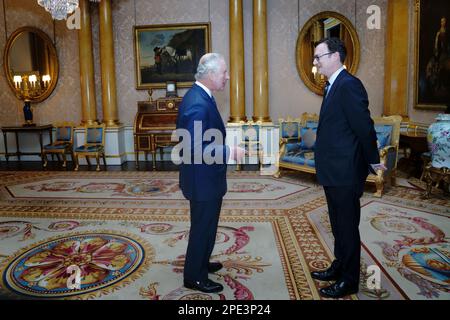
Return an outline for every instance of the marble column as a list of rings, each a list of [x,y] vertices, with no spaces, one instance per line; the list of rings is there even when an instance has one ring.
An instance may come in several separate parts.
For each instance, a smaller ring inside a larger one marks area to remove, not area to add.
[[[270,122],[268,98],[268,61],[267,38],[267,4],[266,0],[253,0],[253,101],[254,105],[253,110],[253,121]]]
[[[111,0],[102,0],[99,4],[100,45],[100,58],[101,66],[102,88],[103,122],[109,127],[114,127],[119,124],[116,94],[115,60],[114,55],[114,50],[113,27],[112,23]]]
[[[230,40],[230,117],[229,122],[234,123],[238,123],[241,121],[247,121],[245,107],[245,84],[244,51],[243,11],[243,4],[242,0],[229,0]]]
[[[393,1],[388,1],[386,45],[385,54],[385,72],[384,95],[384,106],[383,115],[400,115],[406,118],[408,117],[408,67],[409,45],[410,41],[409,37],[399,37],[398,35],[403,34],[409,30],[409,0],[397,0]]]
[[[92,34],[91,21],[89,7],[89,0],[80,0],[79,4],[80,10],[80,29],[78,30],[79,48],[80,81],[81,87],[82,115],[82,124],[92,124],[99,120],[97,118],[95,88],[94,67],[92,40]]]

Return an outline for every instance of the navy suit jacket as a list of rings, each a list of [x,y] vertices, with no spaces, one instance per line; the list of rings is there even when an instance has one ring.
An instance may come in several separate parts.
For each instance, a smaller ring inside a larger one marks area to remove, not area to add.
[[[216,105],[215,101],[199,86],[195,84],[192,87],[184,96],[179,109],[177,120],[177,129],[185,129],[189,131],[191,138],[190,145],[191,143],[191,163],[181,163],[179,173],[179,184],[185,198],[192,201],[210,201],[222,198],[225,194],[227,190],[226,174],[227,168],[227,157],[229,151],[225,144],[226,133],[224,124]],[[221,160],[211,164],[205,163],[203,156],[200,164],[194,163],[195,158],[199,158],[199,152],[204,152],[207,147],[207,152]],[[203,141],[204,133],[209,129],[215,129],[219,131],[223,139],[219,140],[212,138],[211,141]],[[201,137],[197,136],[194,140],[194,121],[201,121]],[[197,154],[193,153],[197,150]]]
[[[322,101],[315,148],[315,164],[318,182],[324,186],[346,186],[364,183],[371,169],[369,164],[375,164],[380,162],[376,134],[373,121],[370,116],[367,93],[361,81],[350,74],[344,69],[335,80],[327,97]]]

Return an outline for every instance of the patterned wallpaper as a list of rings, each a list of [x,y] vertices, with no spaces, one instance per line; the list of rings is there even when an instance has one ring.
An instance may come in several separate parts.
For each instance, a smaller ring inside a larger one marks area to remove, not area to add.
[[[37,104],[33,104],[34,114],[34,122],[39,123],[53,123],[57,121],[73,121],[77,124],[81,119],[81,111],[79,106],[81,104],[80,93],[78,57],[78,43],[77,32],[69,30],[65,27],[65,22],[56,22],[53,29],[53,22],[50,15],[46,13],[44,9],[38,5],[36,1],[24,0],[5,0],[6,16],[2,11],[1,18],[6,18],[7,38],[18,28],[25,26],[31,26],[36,27],[44,31],[50,38],[55,40],[56,48],[60,66],[59,77],[57,85],[52,94],[44,101]],[[23,120],[23,115],[22,110],[23,102],[17,100],[6,82],[6,80],[2,65],[0,80],[0,125],[22,124]],[[6,41],[4,28],[6,23],[1,23],[0,30],[2,30],[0,40],[0,46],[3,52]]]
[[[369,95],[371,113],[375,116],[381,115],[383,107],[383,93],[384,70],[384,49],[385,37],[383,29],[379,30],[367,30],[366,25],[367,14],[366,9],[369,5],[374,4],[380,6],[382,13],[382,26],[385,23],[387,0],[330,1],[326,0],[311,1],[307,0],[292,1],[288,0],[276,1],[269,1],[269,40],[270,46],[269,53],[270,75],[270,100],[272,121],[276,121],[280,117],[288,115],[299,115],[303,112],[319,112],[321,103],[321,97],[311,93],[301,80],[296,69],[295,48],[298,35],[303,25],[313,16],[323,11],[335,11],[347,17],[356,27],[361,46],[361,56],[359,68],[356,74],[363,82]]]
[[[321,0],[267,0],[268,16],[269,101],[271,118],[276,123],[279,117],[299,115],[304,112],[319,112],[321,98],[308,90],[301,80],[297,72],[295,58],[295,47],[298,34],[301,28],[311,16],[326,10],[336,11],[344,15],[356,25],[362,49],[359,69],[357,75],[364,83],[369,95],[371,113],[375,116],[381,115],[383,108],[384,55],[387,0],[341,0],[337,1]],[[220,0],[112,0],[117,92],[117,99],[120,121],[125,125],[132,125],[137,107],[137,101],[148,99],[147,91],[135,90],[135,67],[134,58],[133,25],[164,24],[198,22],[211,22],[212,40],[212,49],[223,54],[229,60],[229,46],[228,1]],[[60,63],[60,72],[58,84],[53,93],[48,99],[35,107],[35,122],[51,122],[67,120],[77,122],[81,121],[81,106],[78,55],[78,31],[66,29],[65,21],[56,22],[54,35]],[[18,27],[26,25],[39,26],[53,39],[53,25],[50,15],[33,0],[5,0],[6,15],[0,5],[0,18],[6,18],[7,36]],[[243,0],[244,18],[246,104],[246,116],[251,118],[253,112],[252,71],[252,0]],[[0,125],[22,122],[22,103],[15,98],[8,87],[3,72],[0,74]],[[98,4],[91,4],[98,118],[102,119],[99,50]],[[380,6],[382,13],[382,30],[367,30],[366,25],[367,16],[366,9],[371,3]],[[215,94],[225,122],[229,117],[229,87],[224,92]],[[0,46],[3,50],[6,41],[4,23],[0,23]],[[165,93],[162,89],[154,92],[155,99]],[[412,112],[411,119],[423,117],[421,113]],[[179,94],[184,94],[185,90],[179,90]]]

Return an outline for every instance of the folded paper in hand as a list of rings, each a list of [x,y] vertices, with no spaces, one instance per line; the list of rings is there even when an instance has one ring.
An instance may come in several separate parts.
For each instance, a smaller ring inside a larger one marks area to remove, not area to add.
[[[375,172],[379,170],[383,170],[383,171],[387,170],[387,169],[384,164],[380,163],[378,164],[370,164],[372,168]]]

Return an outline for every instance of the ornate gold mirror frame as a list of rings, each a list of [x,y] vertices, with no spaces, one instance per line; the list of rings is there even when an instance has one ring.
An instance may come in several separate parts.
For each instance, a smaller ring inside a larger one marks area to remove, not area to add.
[[[335,37],[337,36],[344,41],[347,51],[347,56],[344,65],[351,74],[355,74],[359,65],[360,55],[360,45],[356,30],[350,21],[345,17],[338,13],[330,11],[326,11],[315,15],[308,20],[301,30],[297,39],[296,50],[296,61],[297,69],[301,79],[310,90],[319,95],[323,95],[323,90],[326,77],[319,74],[313,67],[313,57],[316,42],[323,38],[331,36]]]
[[[5,76],[10,87],[18,99],[28,102],[40,102],[46,99],[53,91],[57,83],[59,70],[58,60],[55,46],[47,34],[39,29],[32,27],[21,27],[12,34],[7,41],[4,52],[3,61]]]

